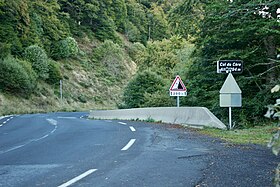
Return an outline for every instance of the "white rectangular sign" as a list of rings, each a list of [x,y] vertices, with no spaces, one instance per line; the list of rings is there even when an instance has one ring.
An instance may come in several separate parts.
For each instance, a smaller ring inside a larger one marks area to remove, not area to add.
[[[187,92],[185,91],[170,91],[170,96],[187,96]]]

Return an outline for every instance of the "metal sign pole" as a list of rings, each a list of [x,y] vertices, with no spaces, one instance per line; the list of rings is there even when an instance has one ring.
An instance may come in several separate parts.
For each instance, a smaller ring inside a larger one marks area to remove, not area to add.
[[[179,107],[179,102],[180,104],[179,97],[179,96],[177,96],[177,107]]]
[[[232,127],[232,116],[231,107],[229,107],[229,128],[231,131]]]
[[[62,103],[63,94],[62,96],[62,80],[60,80],[60,99]]]

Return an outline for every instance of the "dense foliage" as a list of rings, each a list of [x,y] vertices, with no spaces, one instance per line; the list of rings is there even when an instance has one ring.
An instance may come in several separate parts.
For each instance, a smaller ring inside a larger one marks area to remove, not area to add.
[[[3,91],[13,94],[22,96],[27,97],[31,94],[36,85],[35,80],[35,74],[30,67],[26,62],[20,62],[20,61],[16,59],[11,57],[8,57],[0,61],[0,90]]]
[[[186,76],[190,80],[189,84],[191,91],[189,95],[191,103],[188,104],[208,107],[223,119],[227,112],[219,107],[219,90],[222,85],[226,75],[220,75],[216,73],[216,61],[224,59],[239,59],[244,61],[244,73],[235,76],[242,91],[243,103],[243,107],[233,112],[236,114],[235,119],[242,126],[252,122],[256,122],[261,119],[265,110],[264,106],[272,102],[273,97],[269,92],[270,88],[279,81],[279,56],[280,38],[279,1],[242,1],[234,0],[232,1],[213,1],[209,2],[199,1],[186,1],[171,11],[170,18],[172,24],[180,23],[184,27],[178,27],[175,31],[187,37],[192,36],[194,42],[197,48],[193,56],[192,64],[188,70]],[[194,22],[192,21],[196,20],[195,26],[197,29],[187,24]],[[191,14],[185,14],[186,9]],[[180,30],[185,27],[188,29]]]
[[[242,90],[243,107],[234,110],[234,118],[239,126],[245,127],[261,120],[265,110],[264,106],[272,102],[278,96],[269,92],[274,85],[279,83],[280,33],[280,11],[279,2],[275,0],[215,0],[211,1],[193,0],[100,0],[52,0],[48,1],[16,0],[12,1],[0,0],[0,59],[4,62],[11,62],[11,66],[20,71],[19,75],[32,77],[34,85],[42,81],[51,85],[56,85],[62,77],[68,79],[69,75],[62,75],[62,67],[72,71],[71,63],[80,64],[87,72],[91,72],[100,78],[91,82],[97,83],[101,82],[109,86],[127,79],[126,74],[136,68],[128,67],[129,62],[134,61],[137,66],[138,72],[128,85],[124,94],[125,107],[174,106],[176,101],[168,96],[168,89],[175,76],[179,74],[188,88],[189,95],[181,99],[181,105],[190,106],[203,106],[207,107],[222,119],[227,122],[227,109],[219,107],[219,91],[227,75],[216,73],[216,60],[233,59],[244,60],[244,72],[234,76]],[[151,77],[158,81],[160,86],[150,93],[145,86],[153,83]],[[80,77],[87,79],[93,78],[82,71],[76,80],[87,89],[90,84],[79,81]],[[142,82],[137,89],[129,90],[135,86],[135,79]],[[1,85],[1,90],[6,91],[13,89]],[[146,80],[138,80],[145,73]],[[14,90],[25,89],[17,86]],[[97,101],[101,100],[96,96]]]
[[[65,58],[74,57],[78,55],[79,49],[78,44],[75,39],[71,37],[68,37],[60,41],[55,44],[52,50],[52,57],[56,59],[60,59]]]
[[[157,75],[157,74],[150,71],[145,71],[138,73],[129,83],[124,92],[124,107],[133,108],[138,108],[146,104],[147,106],[147,96],[144,94],[153,94],[157,92],[158,91],[162,91],[162,86],[163,88],[164,83],[161,77]]]
[[[34,45],[33,45],[26,48],[23,55],[24,55],[24,59],[32,63],[32,68],[33,68],[39,77],[40,78],[44,80],[48,78],[49,67],[48,62],[48,58],[46,52],[41,47]]]

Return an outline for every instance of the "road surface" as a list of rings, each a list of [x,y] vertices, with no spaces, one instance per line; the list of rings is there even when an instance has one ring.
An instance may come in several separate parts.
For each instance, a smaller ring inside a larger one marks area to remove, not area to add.
[[[0,119],[0,186],[6,187],[15,186],[47,186],[62,187],[73,186],[116,187],[138,186],[157,187],[228,186],[272,186],[273,170],[280,160],[272,154],[270,150],[264,147],[251,145],[241,146],[233,146],[219,140],[200,135],[194,132],[171,125],[153,124],[142,122],[133,122],[117,120],[87,120],[87,113],[77,112],[79,113],[58,113],[9,116]]]

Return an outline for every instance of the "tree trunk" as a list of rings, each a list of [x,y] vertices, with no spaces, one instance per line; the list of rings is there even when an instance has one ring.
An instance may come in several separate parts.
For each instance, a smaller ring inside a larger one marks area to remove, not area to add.
[[[276,84],[277,80],[277,68],[275,68],[276,64],[274,60],[275,58],[276,60],[277,52],[276,47],[275,40],[274,36],[269,36],[264,40],[264,44],[266,48],[267,56],[269,64],[268,66],[267,64],[267,70],[270,70],[267,75],[266,80],[267,85],[269,85]]]

